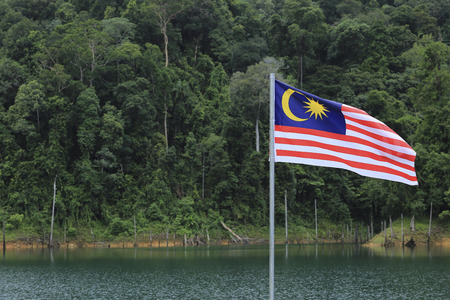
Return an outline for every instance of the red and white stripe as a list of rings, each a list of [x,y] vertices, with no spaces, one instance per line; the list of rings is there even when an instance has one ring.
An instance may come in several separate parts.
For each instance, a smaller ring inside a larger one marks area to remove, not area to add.
[[[275,125],[274,131],[275,145],[275,162],[285,162],[346,169],[364,176],[400,182],[410,185],[418,185],[414,165],[416,153],[405,141],[386,125],[363,111],[343,104],[341,110],[345,118],[346,126],[346,135],[337,134],[319,130]]]

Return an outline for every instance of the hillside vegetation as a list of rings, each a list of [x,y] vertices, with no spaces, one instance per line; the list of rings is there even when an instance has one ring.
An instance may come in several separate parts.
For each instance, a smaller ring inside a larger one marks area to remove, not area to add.
[[[276,223],[281,227],[284,223],[284,194],[286,189],[290,224],[313,229],[315,199],[319,218],[340,228],[351,223],[366,226],[372,221],[379,232],[381,220],[398,219],[401,215],[427,216],[432,202],[434,219],[447,228],[450,220],[449,132],[450,90],[450,3],[438,0],[184,0],[94,0],[2,0],[0,4],[0,215],[5,221],[7,231],[42,235],[50,230],[54,179],[56,183],[55,231],[75,234],[85,230],[109,239],[134,236],[134,222],[139,233],[171,231],[179,236],[222,231],[221,220],[230,226],[260,228],[268,225],[268,205],[269,73],[274,72],[278,79],[321,97],[358,107],[385,123],[406,140],[417,151],[416,165],[419,187],[363,177],[345,170],[286,164],[276,164]]]

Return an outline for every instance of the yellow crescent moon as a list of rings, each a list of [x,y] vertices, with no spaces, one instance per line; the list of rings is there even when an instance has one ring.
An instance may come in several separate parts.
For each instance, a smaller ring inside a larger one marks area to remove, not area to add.
[[[282,97],[282,106],[283,110],[286,115],[286,116],[295,121],[299,121],[300,122],[308,120],[309,119],[303,119],[298,117],[293,114],[289,107],[289,101],[291,96],[295,91],[291,89],[287,89],[284,93]]]

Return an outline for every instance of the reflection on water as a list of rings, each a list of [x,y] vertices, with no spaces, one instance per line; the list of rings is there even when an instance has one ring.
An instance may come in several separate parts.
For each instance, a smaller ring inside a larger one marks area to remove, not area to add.
[[[111,249],[31,249],[7,251],[0,265],[0,294],[3,299],[59,299],[63,298],[106,299],[266,299],[268,295],[269,246],[229,246],[227,247]],[[275,268],[275,297],[279,299],[359,299],[364,297],[372,299],[405,299],[448,299],[450,295],[450,249],[437,247],[395,248],[368,248],[351,245],[318,245],[299,246],[295,245],[280,245],[276,247]]]
[[[286,257],[288,254],[288,249],[295,249],[300,254],[308,256],[334,256],[338,255],[347,257],[358,256],[368,256],[373,257],[377,256],[388,257],[427,257],[438,256],[450,257],[450,247],[416,247],[412,248],[404,247],[393,247],[389,248],[381,247],[366,247],[354,244],[352,245],[347,244],[341,245],[331,244],[312,244],[307,246],[295,247],[292,245],[286,245]]]

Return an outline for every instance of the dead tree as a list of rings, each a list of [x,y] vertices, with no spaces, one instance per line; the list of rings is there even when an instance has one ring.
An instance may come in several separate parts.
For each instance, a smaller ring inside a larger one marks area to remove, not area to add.
[[[93,242],[94,244],[94,248],[96,243],[95,240],[95,236],[92,228],[90,225],[90,230],[92,237]]]
[[[167,228],[166,231],[166,247],[170,246],[169,245],[169,228]]]
[[[391,235],[391,239],[395,237],[395,235],[393,229],[392,219],[390,215],[389,217],[390,227]]]
[[[242,238],[225,225],[224,222],[220,222],[223,227],[231,233],[232,237],[233,240],[237,243],[244,243],[244,244],[248,243],[248,239],[244,238]]]
[[[137,235],[136,224],[136,220],[135,216],[133,216],[134,226],[134,237],[135,237],[134,241],[135,239],[134,243],[134,247],[138,247]]]
[[[287,207],[287,191],[285,188],[285,194],[284,192],[285,200],[285,243],[288,243],[288,217],[287,212],[288,214]]]
[[[149,230],[149,246],[152,247],[152,236],[151,227]]]
[[[371,226],[370,224],[371,228],[371,237],[372,239],[374,235],[373,232],[373,216],[371,219]]]
[[[402,240],[402,248],[404,245],[404,238],[403,223],[403,214],[401,214],[401,226],[402,234],[401,232]]]
[[[5,218],[7,217],[3,216],[2,221],[3,227],[2,225],[3,229],[3,257],[4,257],[6,250],[5,232]]]
[[[415,225],[414,214],[411,219],[410,225],[412,232],[415,232]]]
[[[431,231],[432,217],[432,204],[431,202],[430,211],[429,228],[428,233],[428,237],[432,236],[431,235]]]
[[[50,248],[53,247],[53,231],[54,215],[55,207],[56,189],[56,183],[57,175],[55,175],[54,186],[54,190],[53,201],[52,210],[51,227],[50,235],[49,246]]]
[[[430,212],[430,219],[429,224],[428,237],[427,242],[429,246],[430,243],[431,236],[431,232],[432,216],[432,203],[431,201]]]
[[[318,236],[317,221],[317,209],[316,198],[315,200],[315,232],[316,244],[318,241]]]

